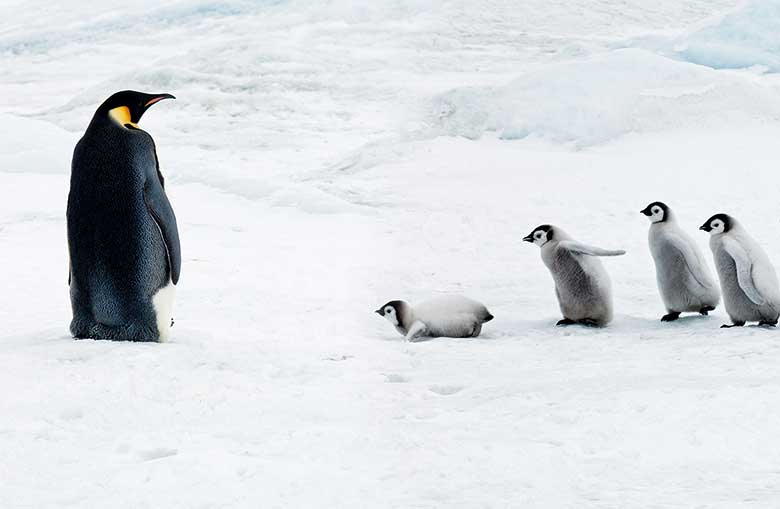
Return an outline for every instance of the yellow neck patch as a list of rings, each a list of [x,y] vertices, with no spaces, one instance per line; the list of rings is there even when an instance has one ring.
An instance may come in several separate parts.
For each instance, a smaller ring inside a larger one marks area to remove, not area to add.
[[[128,124],[136,128],[138,128],[137,124],[133,123],[131,120],[131,116],[129,108],[126,106],[122,106],[111,109],[108,113],[109,115],[115,122],[124,127],[127,123]]]

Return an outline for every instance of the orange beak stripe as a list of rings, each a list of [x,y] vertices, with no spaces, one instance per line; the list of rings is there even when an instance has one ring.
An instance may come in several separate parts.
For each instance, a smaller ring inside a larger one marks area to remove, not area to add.
[[[144,106],[146,108],[164,99],[166,97],[156,97],[147,102]]]

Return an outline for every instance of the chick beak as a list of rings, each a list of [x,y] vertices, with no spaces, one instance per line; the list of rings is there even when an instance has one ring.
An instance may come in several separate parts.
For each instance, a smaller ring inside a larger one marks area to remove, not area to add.
[[[534,239],[532,235],[525,236],[522,240],[526,242],[533,243],[534,241]]]

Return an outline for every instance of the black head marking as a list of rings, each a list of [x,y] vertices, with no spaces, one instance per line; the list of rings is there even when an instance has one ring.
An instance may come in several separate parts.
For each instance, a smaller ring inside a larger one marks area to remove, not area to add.
[[[639,212],[649,217],[653,214],[653,209],[657,207],[661,209],[663,213],[663,217],[661,222],[667,221],[669,214],[669,208],[664,202],[656,201],[651,203],[646,207]]]
[[[106,115],[110,111],[116,108],[124,107],[128,109],[130,123],[138,123],[147,109],[158,102],[165,99],[176,99],[173,95],[165,93],[155,94],[151,94],[128,90],[125,90],[114,94],[104,101],[96,111],[96,115]]]
[[[729,231],[733,225],[733,219],[727,214],[723,213],[719,213],[710,217],[699,229],[704,231],[709,232],[713,230],[712,222],[719,221],[723,223],[723,229],[724,233]]]
[[[544,224],[537,227],[527,236],[523,238],[524,241],[533,243],[536,239],[535,240],[535,236],[537,232],[544,232],[546,235],[546,240],[549,241],[553,239],[554,231],[552,226],[548,224]]]
[[[385,304],[375,311],[375,312],[381,316],[385,316],[385,312],[386,308],[391,307],[395,310],[396,316],[399,316],[403,301],[397,300],[393,300],[395,301],[390,301]]]

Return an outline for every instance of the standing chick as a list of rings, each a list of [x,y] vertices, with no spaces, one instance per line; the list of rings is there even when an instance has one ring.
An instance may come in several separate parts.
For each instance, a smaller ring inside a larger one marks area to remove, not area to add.
[[[444,337],[453,337],[457,338],[476,337],[481,333],[482,324],[494,318],[483,304],[461,296],[442,296],[422,302],[413,307],[406,302],[399,300],[391,301],[374,311],[384,317],[410,342],[416,342],[423,338]]]
[[[722,325],[723,329],[742,325],[749,321],[757,321],[761,325],[775,326],[780,315],[780,288],[775,270],[766,254],[736,219],[726,214],[720,213],[713,216],[699,228],[710,233],[710,244],[722,289],[725,308],[732,321],[732,325]]]
[[[668,313],[660,319],[665,322],[677,320],[682,312],[696,312],[705,315],[716,308],[720,299],[720,292],[710,273],[703,256],[691,237],[686,234],[677,223],[675,215],[667,205],[661,202],[653,202],[640,212],[648,217],[651,223],[648,237],[649,247],[655,263],[658,288]]]
[[[613,319],[613,311],[610,279],[597,256],[616,256],[626,254],[623,250],[610,251],[582,244],[574,240],[560,228],[550,225],[541,225],[522,240],[540,245],[542,259],[552,275],[555,283],[555,289],[563,319],[558,322],[558,326],[577,324],[602,327],[608,324]]]

